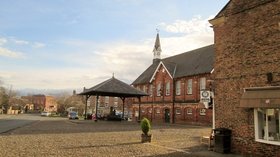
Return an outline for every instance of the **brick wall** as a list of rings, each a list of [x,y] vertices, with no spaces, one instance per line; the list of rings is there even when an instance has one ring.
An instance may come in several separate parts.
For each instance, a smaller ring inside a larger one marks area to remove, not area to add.
[[[200,115],[200,109],[204,108],[204,105],[199,103],[200,99],[200,78],[204,77],[208,80],[211,80],[210,74],[204,74],[192,76],[188,76],[180,78],[176,78],[175,81],[180,81],[181,86],[181,90],[180,95],[175,95],[175,107],[173,112],[173,93],[173,80],[162,65],[155,74],[153,81],[151,83],[153,86],[153,96],[146,96],[141,98],[141,118],[144,117],[151,119],[153,117],[152,122],[165,122],[165,110],[169,108],[170,116],[170,122],[172,122],[173,113],[175,113],[175,123],[186,123],[197,124],[212,125],[212,109],[206,109],[207,115]],[[135,111],[138,111],[138,103],[139,105],[138,99],[134,99],[133,102],[132,112],[133,120],[135,120]],[[192,78],[192,94],[187,94],[187,80]],[[142,91],[145,85],[147,94],[149,92],[150,84],[142,84],[134,86]],[[170,81],[170,94],[166,96],[166,83]],[[160,96],[157,95],[157,86],[160,82],[162,91]],[[187,108],[192,108],[193,114],[186,114]],[[206,80],[206,89],[209,90],[210,86],[210,82]],[[176,109],[179,109],[181,113],[176,113]],[[153,107],[153,114],[152,116],[151,109]],[[157,108],[160,111],[157,114]]]
[[[175,112],[175,123],[180,123],[202,125],[206,125],[210,126],[212,123],[212,110],[210,109],[205,109],[203,105],[204,104],[176,104],[174,114]],[[160,122],[162,123],[167,122],[166,119],[165,114],[165,110],[168,109],[170,113],[169,118],[169,122],[172,122],[172,113],[173,115],[172,108],[172,104],[169,103],[164,105],[160,104],[141,104],[141,110],[140,119],[145,118],[143,117],[147,118],[153,122]],[[134,104],[131,109],[132,113],[132,119],[133,121],[137,121],[138,119],[135,114],[138,114],[139,105]],[[200,114],[200,109],[204,109],[206,111],[205,114]],[[189,108],[193,111],[190,113],[186,112]],[[178,109],[180,109],[180,112],[177,112]]]
[[[43,110],[45,106],[46,99],[44,95],[35,95],[31,98],[33,105],[34,103],[34,109],[37,111],[43,111]]]
[[[272,73],[275,82],[280,81],[280,22],[280,4],[279,0],[264,0],[260,1],[252,0],[232,0],[229,4],[220,14],[216,19],[209,21],[214,25],[216,57],[215,66],[215,89],[216,93],[215,98],[215,105],[216,127],[224,127],[232,129],[232,151],[246,155],[261,156],[275,156],[279,155],[279,146],[277,146],[255,142],[254,136],[254,122],[253,109],[244,109],[238,108],[240,98],[244,88],[249,87],[259,87],[273,85],[267,83],[266,73]]]

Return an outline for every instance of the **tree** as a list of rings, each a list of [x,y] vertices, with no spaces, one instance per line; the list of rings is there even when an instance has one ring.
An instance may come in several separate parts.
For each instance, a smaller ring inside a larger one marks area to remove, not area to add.
[[[58,112],[61,113],[66,113],[67,108],[71,107],[75,107],[78,111],[80,113],[82,113],[84,108],[84,104],[85,104],[84,100],[82,96],[74,95],[70,95],[72,96],[65,94],[57,98],[58,108]]]
[[[9,106],[9,97],[7,93],[5,88],[4,87],[0,87],[0,108],[4,110],[4,113],[6,113]]]

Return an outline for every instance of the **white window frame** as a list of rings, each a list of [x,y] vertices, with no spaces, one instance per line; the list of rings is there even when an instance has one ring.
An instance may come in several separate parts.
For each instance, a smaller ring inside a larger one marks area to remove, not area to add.
[[[176,81],[176,95],[181,95],[181,81],[179,80],[180,81]]]
[[[187,86],[187,94],[189,94],[189,95],[193,94],[192,87],[193,89],[192,84],[192,79],[188,79]]]
[[[187,108],[187,113],[188,115],[192,115],[193,113],[193,109],[190,107]]]
[[[200,79],[200,90],[205,90],[206,88],[206,79],[207,78],[203,77],[201,78]]]
[[[148,111],[150,113],[152,113],[152,108],[149,108]]]
[[[260,139],[258,135],[259,135],[259,131],[258,127],[259,129],[258,113],[258,108],[254,108],[254,122],[255,126],[254,124],[255,136],[255,141],[257,142],[269,144],[276,145],[280,146],[280,141],[270,141],[267,139]],[[267,109],[269,109],[271,108],[267,108],[266,111],[266,126],[268,126],[268,122]],[[265,130],[265,132],[269,133],[268,132],[268,127],[266,127]],[[279,121],[280,119],[280,113],[279,115]],[[280,124],[279,125],[280,127]]]
[[[91,100],[89,98],[86,103],[87,106],[90,106],[91,104]]]
[[[109,103],[109,96],[105,96],[105,103]]]
[[[147,89],[145,84],[143,87],[143,92],[147,93]]]
[[[160,114],[160,108],[156,108],[156,113],[159,114]]]
[[[139,111],[137,110],[136,109],[134,113],[136,118],[137,117],[139,116]]]
[[[181,108],[176,108],[175,112],[176,114],[177,115],[181,115]]]
[[[153,96],[153,85],[151,83],[149,87],[149,92],[150,96]]]
[[[170,94],[170,84],[169,80],[166,84],[166,91],[165,92],[166,96],[169,96]]]
[[[206,116],[206,111],[207,113],[206,108],[201,108],[200,111],[200,115],[202,116]]]
[[[114,102],[114,107],[118,107],[118,102]]]
[[[161,87],[161,83],[158,83],[157,86],[157,96],[161,96],[161,89],[162,91]]]

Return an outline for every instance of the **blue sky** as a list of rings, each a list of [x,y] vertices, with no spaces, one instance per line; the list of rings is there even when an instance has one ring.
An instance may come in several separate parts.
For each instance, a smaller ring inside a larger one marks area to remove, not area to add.
[[[160,29],[160,35],[163,52],[162,53],[162,58],[214,43],[213,31],[207,21],[215,16],[229,0],[111,0],[16,0],[10,1],[0,0],[0,79],[6,87],[11,85],[16,89],[34,88],[39,89],[80,89],[84,87],[90,87],[102,81],[111,77],[113,72],[118,79],[130,83],[136,79],[151,63],[153,58],[152,54],[153,46],[156,34],[156,28]]]

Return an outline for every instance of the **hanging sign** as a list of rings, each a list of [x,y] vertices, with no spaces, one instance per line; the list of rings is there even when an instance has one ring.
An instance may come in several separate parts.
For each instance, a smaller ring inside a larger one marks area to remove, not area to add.
[[[210,101],[211,92],[210,91],[202,90],[204,91],[200,91],[200,98],[201,102],[205,102],[209,103]]]

